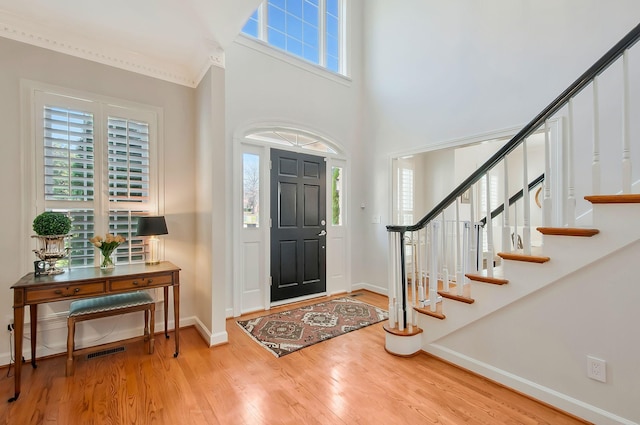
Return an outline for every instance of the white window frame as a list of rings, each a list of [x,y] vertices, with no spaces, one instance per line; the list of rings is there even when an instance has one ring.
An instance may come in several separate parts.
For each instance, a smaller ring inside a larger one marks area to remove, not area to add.
[[[326,41],[326,0],[319,0],[319,16],[319,60],[317,64],[302,57],[289,52],[269,43],[267,35],[267,6],[268,0],[264,0],[257,8],[258,16],[258,37],[241,32],[236,41],[241,44],[283,60],[301,68],[332,79],[336,76],[338,82],[345,78],[350,82],[350,62],[348,58],[350,54],[350,48],[349,37],[347,37],[350,19],[350,3],[345,0],[339,0],[339,31],[338,35],[339,53],[339,67],[337,72],[326,68],[326,53],[325,49]]]
[[[27,80],[21,80],[21,89],[23,105],[22,123],[23,139],[29,142],[23,144],[23,168],[25,172],[25,178],[22,185],[25,196],[23,200],[23,228],[27,234],[33,234],[31,224],[34,217],[47,209],[65,210],[72,209],[94,209],[94,234],[103,236],[109,232],[109,213],[114,210],[121,211],[129,210],[151,215],[164,214],[164,199],[163,140],[161,129],[163,125],[163,110],[157,107]],[[52,105],[86,111],[94,114],[94,201],[61,201],[45,200],[44,191],[44,181],[42,107],[44,103]],[[149,124],[149,172],[149,199],[145,202],[109,202],[107,151],[108,147],[107,124],[109,117],[115,117],[143,121]],[[98,265],[100,252],[94,249],[94,265]],[[25,255],[23,267],[33,261],[32,256]],[[27,240],[22,243],[31,245],[31,241]]]

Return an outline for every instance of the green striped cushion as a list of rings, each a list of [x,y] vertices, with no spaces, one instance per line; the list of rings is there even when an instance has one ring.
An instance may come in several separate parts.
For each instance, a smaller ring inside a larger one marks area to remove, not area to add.
[[[152,303],[154,302],[153,298],[146,292],[131,292],[129,293],[117,294],[78,300],[71,302],[69,310],[69,316],[76,316],[100,312],[115,310],[140,305]]]

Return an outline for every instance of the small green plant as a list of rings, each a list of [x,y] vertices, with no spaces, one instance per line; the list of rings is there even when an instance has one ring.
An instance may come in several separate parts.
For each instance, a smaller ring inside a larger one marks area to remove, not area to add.
[[[61,213],[57,213],[48,211],[41,214],[36,217],[33,222],[33,229],[37,235],[43,236],[58,235],[66,235],[70,230],[72,225],[71,220],[69,217]]]

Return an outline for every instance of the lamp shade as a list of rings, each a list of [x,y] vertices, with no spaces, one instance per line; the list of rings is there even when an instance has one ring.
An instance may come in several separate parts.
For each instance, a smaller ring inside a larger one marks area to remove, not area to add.
[[[150,236],[163,235],[168,234],[165,218],[164,216],[144,216],[138,218],[137,225],[137,236]]]

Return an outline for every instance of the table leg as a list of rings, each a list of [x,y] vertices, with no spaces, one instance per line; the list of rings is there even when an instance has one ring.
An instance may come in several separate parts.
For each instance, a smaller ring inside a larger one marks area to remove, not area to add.
[[[164,323],[165,335],[166,339],[169,339],[168,328],[168,309],[169,303],[168,299],[169,291],[168,285],[163,287],[164,293]]]
[[[36,361],[36,350],[37,328],[37,311],[38,305],[34,304],[30,306],[30,319],[31,341],[31,364],[34,369],[37,368]]]
[[[173,285],[174,310],[174,322],[175,336],[174,334],[175,340],[175,350],[174,357],[177,357],[179,354],[179,339],[180,321],[179,308],[180,310],[179,304],[180,298],[179,289],[179,283]]]
[[[15,365],[14,388],[14,396],[7,401],[11,402],[15,401],[18,399],[20,392],[21,380],[22,358],[23,339],[24,327],[24,305],[19,307],[14,307],[14,336],[15,344],[14,353]]]

